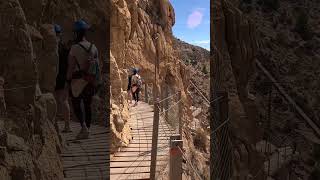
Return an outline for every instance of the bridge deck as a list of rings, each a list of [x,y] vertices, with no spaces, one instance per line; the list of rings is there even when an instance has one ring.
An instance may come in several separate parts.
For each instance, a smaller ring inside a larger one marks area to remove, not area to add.
[[[110,174],[110,179],[118,180],[123,179],[137,179],[135,180],[149,179],[150,175],[151,153],[153,121],[153,108],[149,105],[145,103],[141,103],[138,107],[131,108],[130,112],[131,118],[129,124],[132,129],[133,140],[131,142],[128,147],[124,147],[118,152],[110,156],[108,145],[110,144],[110,134],[108,129],[102,126],[92,125],[91,130],[90,138],[83,140],[76,140],[75,138],[80,129],[80,124],[77,122],[71,122],[71,128],[73,132],[69,133],[61,133],[62,137],[66,143],[66,146],[61,154],[63,161],[65,180],[105,180]],[[158,149],[157,157],[157,171],[163,171],[168,162],[168,156],[169,148],[168,148],[170,132],[169,127],[165,125],[162,119],[160,117],[160,121],[158,137],[158,147],[165,147]],[[57,123],[62,131],[64,124],[63,120]],[[110,169],[106,168],[110,165]]]
[[[131,120],[129,123],[132,130],[133,139],[129,146],[121,149],[121,151],[116,153],[111,156],[110,171],[110,178],[115,180],[120,179],[149,179],[150,175],[151,154],[152,140],[153,116],[153,108],[149,105],[145,103],[140,103],[137,107],[131,108],[130,112],[131,116]],[[169,143],[168,139],[169,133],[167,127],[159,126],[159,133],[158,147],[166,146]],[[168,152],[169,152],[168,148],[164,148],[158,151],[157,162],[158,165],[163,166],[167,165]]]
[[[110,140],[110,134],[106,127],[96,125],[92,125],[91,130],[90,138],[83,140],[75,140],[77,133],[81,130],[79,122],[71,122],[71,130],[74,132],[68,133],[61,133],[62,136],[66,144],[66,146],[61,154],[63,161],[65,180],[104,180],[108,179],[110,170],[106,167],[108,167],[110,163],[109,149],[108,147]],[[61,131],[64,126],[64,122],[60,121],[58,124]]]

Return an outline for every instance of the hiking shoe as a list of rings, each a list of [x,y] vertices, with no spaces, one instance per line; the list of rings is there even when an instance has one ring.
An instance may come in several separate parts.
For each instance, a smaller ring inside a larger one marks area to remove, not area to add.
[[[69,133],[73,131],[69,128],[71,127],[65,127],[63,131],[62,129],[62,133]]]
[[[77,140],[86,139],[90,138],[89,137],[89,133],[87,132],[79,132],[79,133],[76,137]]]
[[[134,107],[138,105],[138,103],[136,101],[132,107]]]
[[[76,139],[87,139],[89,136],[89,132],[87,128],[82,128],[76,137]]]

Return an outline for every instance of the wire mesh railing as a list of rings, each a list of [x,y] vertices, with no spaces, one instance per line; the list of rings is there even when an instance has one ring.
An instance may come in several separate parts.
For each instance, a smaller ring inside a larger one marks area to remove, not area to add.
[[[157,102],[160,104],[159,109],[159,121],[158,146],[165,144],[169,145],[170,141],[170,137],[176,134],[179,134],[179,120],[178,122],[179,116],[179,106],[181,103],[181,99],[179,99],[179,92],[174,92],[176,93],[168,94],[160,100]],[[156,173],[156,179],[162,179],[167,176],[166,171],[168,171],[169,167],[170,156],[169,152],[170,148],[168,145],[168,147],[164,152],[157,154]],[[160,163],[162,162],[167,162],[165,163]]]

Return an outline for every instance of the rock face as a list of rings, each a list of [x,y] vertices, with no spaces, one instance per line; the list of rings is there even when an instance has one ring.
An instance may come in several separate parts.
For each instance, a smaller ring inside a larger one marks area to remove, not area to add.
[[[1,78],[0,87],[0,101],[1,105],[0,128],[0,179],[6,180],[13,179],[17,179],[21,180],[25,179],[32,180],[42,179],[51,180],[58,180],[63,179],[63,169],[60,156],[62,146],[59,137],[56,120],[57,108],[55,99],[53,95],[58,64],[57,43],[53,26],[54,23],[60,24],[63,28],[64,32],[63,40],[66,41],[73,39],[72,29],[72,25],[75,20],[82,18],[89,22],[95,31],[88,34],[88,39],[96,44],[100,52],[100,60],[103,61],[108,54],[105,52],[107,39],[106,20],[108,9],[106,0],[102,0],[94,1],[89,3],[81,0],[62,1],[32,0],[9,0],[0,2],[0,24],[2,27],[0,31],[0,58],[1,56],[0,69]]]
[[[222,0],[213,2],[211,12],[216,12],[211,14],[211,20],[213,24],[213,28],[211,28],[211,42],[215,42],[211,48],[215,56],[211,68],[211,76],[213,84],[216,88],[215,90],[223,90],[229,92],[229,116],[231,123],[232,144],[236,147],[233,155],[235,159],[234,164],[234,178],[247,177],[248,174],[256,174],[258,168],[262,166],[262,161],[258,157],[258,152],[256,152],[255,145],[262,137],[261,130],[258,126],[259,113],[258,108],[253,96],[249,92],[248,86],[250,78],[254,75],[255,69],[255,60],[257,52],[257,39],[254,22],[247,18],[229,1]]]
[[[189,44],[178,39],[174,38],[173,45],[174,49],[178,55],[181,60],[186,66],[187,71],[186,72],[190,78],[192,82],[196,87],[195,87],[189,83],[188,88],[190,94],[188,93],[192,98],[192,102],[193,106],[196,106],[197,110],[195,110],[193,114],[197,112],[196,116],[192,115],[195,117],[197,116],[201,123],[194,123],[197,124],[202,125],[206,130],[209,125],[208,118],[208,110],[209,104],[205,99],[209,99],[210,89],[210,52],[207,50],[200,47]]]
[[[236,175],[256,173],[256,168],[261,161],[252,162],[253,157],[260,154],[255,153],[253,145],[261,138],[261,132],[266,133],[267,127],[257,128],[257,120],[265,122],[264,117],[268,110],[268,92],[270,88],[270,81],[260,69],[254,70],[254,61],[259,61],[278,82],[289,95],[315,123],[319,123],[319,108],[317,108],[319,93],[318,89],[319,81],[317,77],[319,73],[319,45],[319,27],[319,1],[253,1],[223,0],[216,1],[211,12],[215,12],[211,17],[213,24],[211,33],[216,46],[215,57],[213,65],[219,64],[222,70],[221,77],[214,77],[215,73],[211,76],[221,81],[221,89],[228,91],[231,96],[230,101],[231,112],[233,133],[236,137],[233,143],[237,150],[234,154]],[[271,138],[270,142],[275,145],[277,150],[285,144],[294,149],[298,152],[298,159],[289,159],[290,163],[284,162],[272,177],[276,179],[281,179],[289,174],[306,179],[319,179],[319,168],[313,165],[305,160],[314,158],[319,151],[310,151],[316,138],[313,132],[299,116],[290,108],[291,104],[273,90],[271,102]],[[285,143],[277,139],[288,137]],[[293,137],[289,137],[294,132],[300,132]],[[236,117],[243,115],[247,117],[241,119]],[[249,86],[250,78],[254,82]],[[247,92],[255,93],[255,97]],[[290,169],[294,166],[299,168]]]
[[[266,68],[279,83],[287,93],[309,117],[314,122],[319,125],[319,120],[320,112],[318,107],[319,101],[319,55],[320,51],[319,42],[319,12],[320,10],[319,1],[271,1],[268,3],[259,3],[259,1],[244,2],[240,3],[236,6],[243,11],[245,15],[256,22],[256,28],[259,33],[260,47],[257,53],[257,58],[262,65]],[[316,139],[312,131],[300,117],[296,114],[295,110],[291,109],[286,100],[274,91],[272,107],[272,134],[276,137],[294,131],[302,131],[311,135],[308,137],[300,135],[289,138],[288,142],[291,146],[295,146],[300,155],[299,159],[313,159],[313,153],[309,153],[311,148]],[[294,161],[284,165],[283,169],[289,169],[293,166],[299,166],[300,168],[293,170],[289,173],[285,170],[279,169],[279,175],[273,176],[279,180],[285,175],[297,173],[300,177],[314,179],[319,179],[318,168],[301,160]],[[268,97],[268,88],[263,88],[268,86],[268,79],[261,70],[257,71],[256,80],[251,90],[257,94],[256,96],[261,108],[266,112],[266,105],[265,101]]]
[[[2,77],[5,80],[3,97],[7,105],[6,115],[2,114],[0,118],[1,144],[1,160],[0,173],[1,179],[63,179],[62,166],[60,160],[59,151],[61,147],[55,127],[56,102],[52,94],[36,94],[36,90],[37,70],[36,65],[32,40],[34,36],[32,36],[23,10],[19,2],[14,0],[0,2],[0,23],[3,27],[0,38],[2,42],[10,42],[0,45],[0,56],[5,58],[0,64]],[[46,72],[48,76],[44,76],[46,81],[50,86],[41,86],[45,89],[52,92],[55,83],[55,75],[56,61],[50,64],[51,68]],[[43,33],[38,33],[38,37],[51,38],[51,47],[44,50],[53,56],[56,52],[56,42],[55,37],[49,36],[49,33],[53,34],[53,29],[49,25]]]
[[[112,94],[114,106],[120,109],[128,109],[127,98],[122,99],[123,93],[127,88],[128,74],[128,70],[133,67],[137,67],[141,69],[140,74],[144,81],[151,87],[154,82],[155,72],[155,66],[158,59],[159,67],[158,89],[160,99],[165,97],[166,93],[173,94],[182,89],[183,108],[185,122],[184,136],[185,146],[188,156],[200,167],[208,160],[207,157],[201,157],[197,154],[198,152],[194,146],[189,124],[192,119],[192,113],[190,110],[190,98],[186,93],[186,89],[188,85],[189,79],[188,73],[185,65],[180,59],[174,48],[173,43],[174,39],[172,35],[172,27],[175,22],[175,14],[172,5],[166,0],[152,0],[148,1],[142,0],[112,0],[111,8],[112,12],[111,17],[111,52],[112,56],[111,65],[114,71],[111,77]],[[116,144],[122,144],[119,142],[127,142],[129,131],[125,134],[128,125],[125,119],[119,120],[119,116],[110,116],[111,126],[114,126],[114,139],[119,143],[112,142]],[[208,177],[209,166],[206,166],[199,170],[204,177]],[[118,130],[122,128],[122,140],[117,140],[120,135]],[[116,108],[113,110],[117,112]]]

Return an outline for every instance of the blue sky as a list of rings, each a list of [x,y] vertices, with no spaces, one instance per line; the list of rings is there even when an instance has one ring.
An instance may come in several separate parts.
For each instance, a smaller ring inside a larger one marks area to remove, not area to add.
[[[210,48],[210,0],[170,0],[175,10],[176,19],[176,23],[173,28],[173,32],[176,37],[184,41],[194,45],[200,46],[209,50]]]

